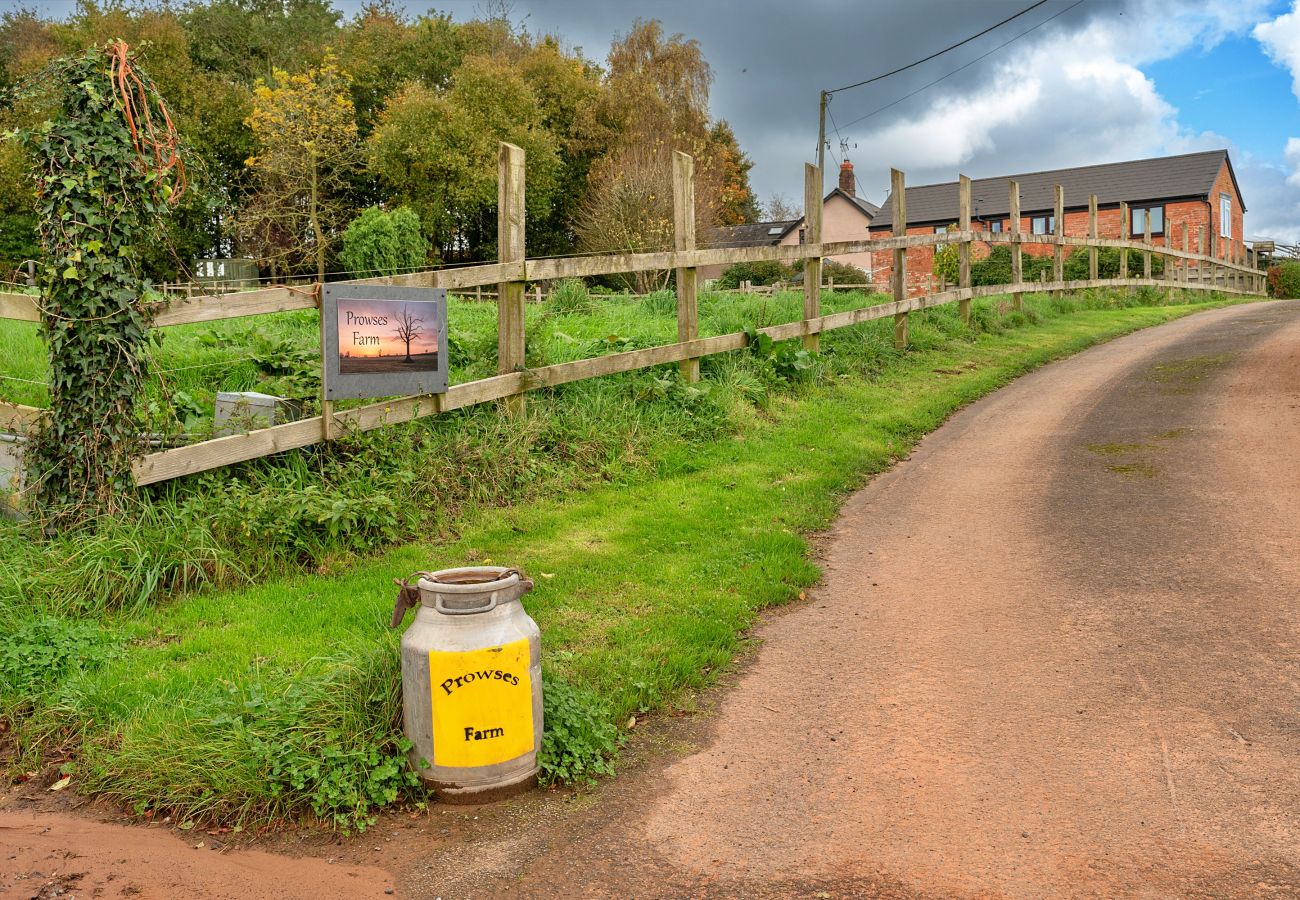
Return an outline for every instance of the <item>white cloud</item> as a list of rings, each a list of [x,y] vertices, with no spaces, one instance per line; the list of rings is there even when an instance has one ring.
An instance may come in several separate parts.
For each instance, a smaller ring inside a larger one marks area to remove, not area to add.
[[[1258,24],[1253,30],[1253,35],[1271,59],[1277,64],[1289,69],[1293,77],[1292,91],[1300,99],[1300,0],[1293,5],[1292,11],[1282,15],[1271,21]]]
[[[1291,171],[1286,180],[1289,185],[1300,187],[1300,138],[1290,137],[1287,142],[1284,152],[1284,158]]]

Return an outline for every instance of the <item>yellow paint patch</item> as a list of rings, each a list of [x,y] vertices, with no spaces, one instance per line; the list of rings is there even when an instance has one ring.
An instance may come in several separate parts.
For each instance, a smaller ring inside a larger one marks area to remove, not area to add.
[[[529,642],[525,639],[501,646],[463,652],[430,651],[429,656],[431,681],[434,765],[456,767],[478,767],[509,761],[529,752],[534,746],[534,733]]]

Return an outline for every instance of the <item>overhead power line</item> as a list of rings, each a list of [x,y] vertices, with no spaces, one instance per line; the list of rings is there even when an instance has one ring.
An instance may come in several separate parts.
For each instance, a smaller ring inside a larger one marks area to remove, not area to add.
[[[1040,0],[1021,11],[985,29],[978,33],[934,53],[926,57],[885,73],[848,85],[823,92],[826,96],[866,85],[889,77],[925,63],[981,37],[1045,4],[1048,0]]]
[[[1076,2],[1018,34],[974,59],[905,95],[866,114],[848,122],[842,127],[846,129],[903,102],[948,78],[979,62],[1071,10],[1082,4],[1086,0],[1076,0]]]

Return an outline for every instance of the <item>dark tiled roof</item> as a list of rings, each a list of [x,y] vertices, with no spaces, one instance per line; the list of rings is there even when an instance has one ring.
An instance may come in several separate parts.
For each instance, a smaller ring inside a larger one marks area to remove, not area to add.
[[[803,221],[801,217],[800,219],[754,223],[719,227],[713,232],[709,245],[716,247],[741,247],[775,245],[793,228]]]
[[[1050,211],[1054,204],[1054,185],[1063,185],[1066,208],[1086,206],[1089,195],[1096,193],[1100,206],[1188,197],[1208,197],[1228,152],[1224,149],[1197,153],[972,180],[972,213],[978,218],[1009,215],[1008,180],[1019,181],[1022,213]],[[909,187],[905,191],[908,225],[953,222],[958,219],[958,182]],[[872,230],[892,226],[892,195],[871,224]]]

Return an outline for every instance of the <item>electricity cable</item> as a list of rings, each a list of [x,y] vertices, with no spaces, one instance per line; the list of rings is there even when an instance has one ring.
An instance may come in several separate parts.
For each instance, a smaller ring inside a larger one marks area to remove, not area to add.
[[[920,65],[977,39],[1045,4],[1048,0],[1040,0],[1023,10],[987,28],[980,32],[921,59],[880,75],[841,87],[825,91],[826,96],[866,85],[889,77]]]

